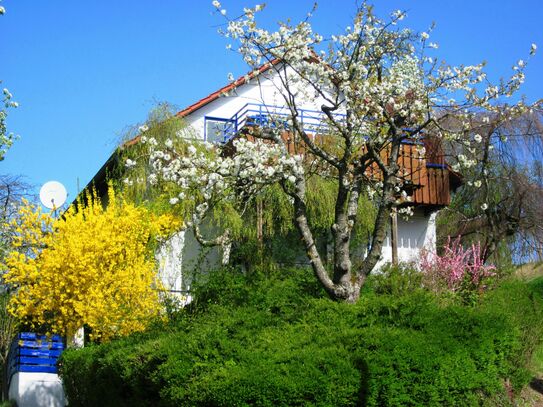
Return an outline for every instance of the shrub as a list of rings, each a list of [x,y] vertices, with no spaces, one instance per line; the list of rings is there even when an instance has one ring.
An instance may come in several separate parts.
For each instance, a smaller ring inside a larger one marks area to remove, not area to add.
[[[424,285],[437,292],[447,289],[458,293],[468,302],[474,302],[478,293],[482,292],[489,277],[495,276],[493,265],[485,265],[483,260],[484,255],[479,242],[466,249],[461,244],[460,237],[452,241],[449,236],[448,242],[443,246],[443,255],[431,252],[424,252],[421,258],[420,267],[424,275]]]
[[[388,264],[378,273],[371,275],[369,283],[377,294],[384,294],[397,296],[406,294],[422,288],[422,279],[423,275],[410,264],[402,264],[396,265]]]
[[[541,333],[541,302],[533,287],[520,282],[509,282],[486,294],[482,302],[473,306],[451,305],[443,306],[433,294],[419,289],[408,289],[399,294],[379,294],[369,291],[354,305],[332,302],[323,295],[308,270],[289,270],[275,274],[257,273],[247,276],[233,270],[226,270],[209,277],[208,286],[202,285],[199,290],[207,299],[179,315],[174,325],[165,325],[150,331],[103,345],[65,352],[62,358],[61,372],[71,406],[103,405],[108,406],[340,406],[479,405],[486,400],[505,400],[504,382],[509,379],[516,389],[526,382],[527,361]]]
[[[157,279],[156,264],[152,242],[167,235],[180,223],[170,215],[155,216],[143,207],[137,207],[116,194],[110,184],[107,197],[108,204],[105,209],[101,200],[94,192],[88,192],[58,218],[42,212],[40,208],[27,202],[19,210],[19,217],[11,222],[18,232],[13,239],[13,249],[7,254],[6,261],[7,271],[2,274],[3,282],[13,289],[8,308],[9,312],[34,330],[56,333],[70,337],[82,326],[88,326],[92,340],[106,340],[146,329],[150,321],[159,315],[161,308],[159,300],[160,283]]]

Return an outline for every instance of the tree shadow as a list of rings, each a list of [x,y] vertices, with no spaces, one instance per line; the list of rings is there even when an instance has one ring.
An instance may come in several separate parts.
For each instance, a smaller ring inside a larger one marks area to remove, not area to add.
[[[529,385],[532,390],[539,392],[537,393],[543,394],[543,379],[537,378],[533,378]]]
[[[369,376],[370,378],[369,368],[368,364],[363,360],[358,362],[357,367],[361,375],[361,379],[360,386],[358,394],[358,399],[357,406],[363,407],[367,406],[369,391]]]

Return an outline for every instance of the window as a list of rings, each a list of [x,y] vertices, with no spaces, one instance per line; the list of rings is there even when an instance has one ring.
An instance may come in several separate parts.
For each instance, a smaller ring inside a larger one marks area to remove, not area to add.
[[[233,136],[235,131],[235,123],[232,119],[227,119],[211,117],[205,117],[205,140],[212,143],[223,143]]]

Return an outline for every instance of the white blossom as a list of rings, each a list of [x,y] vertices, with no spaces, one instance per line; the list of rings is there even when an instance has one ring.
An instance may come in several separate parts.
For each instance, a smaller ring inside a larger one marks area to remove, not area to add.
[[[404,19],[406,15],[406,13],[401,10],[395,10],[391,15],[391,17],[400,21]]]

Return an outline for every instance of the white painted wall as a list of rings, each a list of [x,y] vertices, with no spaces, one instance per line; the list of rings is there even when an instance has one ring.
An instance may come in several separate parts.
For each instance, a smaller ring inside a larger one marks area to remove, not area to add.
[[[159,278],[166,289],[180,292],[180,291],[184,290],[183,285],[183,273],[181,272],[183,267],[183,249],[185,245],[185,231],[183,230],[173,235],[169,240],[162,244],[156,256],[159,266]]]
[[[435,251],[436,239],[436,220],[437,212],[426,214],[424,210],[420,208],[416,208],[413,216],[406,220],[398,216],[398,258],[400,262],[410,263],[411,262],[417,262],[419,258],[420,252],[423,248],[430,251]],[[375,269],[383,267],[387,263],[391,263],[392,259],[392,250],[390,236],[390,230],[385,240],[382,251],[382,257]]]
[[[164,244],[157,256],[159,260],[160,270],[159,274],[165,287],[171,290],[189,291],[190,287],[191,276],[195,273],[202,272],[219,267],[221,262],[220,248],[213,248],[204,255],[200,246],[190,231],[183,231]],[[398,219],[398,256],[400,262],[414,263],[418,261],[422,248],[435,253],[436,245],[436,222],[437,211],[427,214],[422,208],[417,208],[413,216],[406,220],[400,217]],[[382,256],[374,270],[379,270],[386,264],[392,262],[392,250],[389,231],[385,240],[382,250]],[[184,292],[176,295],[182,300],[183,305],[188,303],[193,299]]]
[[[273,67],[248,83],[240,86],[233,91],[227,96],[221,97],[185,117],[186,123],[191,126],[194,132],[193,136],[196,138],[204,139],[205,116],[229,119],[233,116],[248,103],[263,104],[270,106],[285,106],[285,101],[282,95],[284,88]],[[317,111],[324,101],[321,97],[310,101],[307,96],[313,97],[314,95],[306,95],[307,89],[301,89],[297,92],[299,108]]]
[[[165,289],[183,306],[191,302],[192,298],[189,293],[193,276],[197,273],[204,273],[220,266],[221,264],[222,255],[219,247],[207,248],[202,248],[195,238],[191,229],[186,229],[178,232],[162,245],[156,255],[159,267],[159,277]],[[214,233],[210,228],[202,227],[202,232],[206,237],[208,233]]]
[[[61,407],[66,406],[66,402],[61,381],[57,374],[49,373],[16,372],[12,377],[9,390],[9,399],[16,402],[18,407]]]

